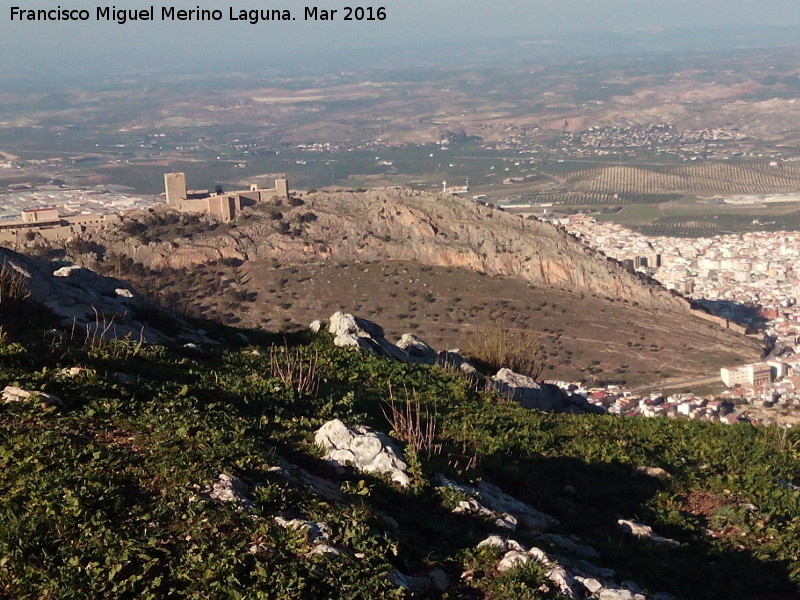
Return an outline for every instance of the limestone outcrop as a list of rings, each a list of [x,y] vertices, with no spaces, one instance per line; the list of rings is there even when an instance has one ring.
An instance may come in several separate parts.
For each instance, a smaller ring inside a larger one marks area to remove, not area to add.
[[[431,365],[435,364],[456,370],[475,378],[484,377],[468,361],[455,350],[437,352],[414,334],[404,334],[396,345],[386,340],[383,328],[374,322],[341,312],[337,312],[330,317],[328,331],[334,336],[333,343],[339,347],[349,347],[368,351],[400,361]],[[526,408],[548,412],[578,414],[590,413],[601,414],[605,412],[602,408],[591,404],[582,396],[569,393],[552,384],[540,383],[529,377],[504,368],[488,381],[489,387],[519,403]],[[312,331],[319,331],[322,326],[321,321],[314,321],[310,327]]]
[[[455,350],[438,352],[416,335],[408,333],[402,335],[395,345],[386,339],[383,328],[376,323],[347,313],[337,312],[330,317],[328,330],[334,337],[333,343],[338,347],[350,347],[365,350],[403,362],[432,365],[437,364],[454,368],[470,375],[479,375],[476,369],[462,356]],[[309,325],[309,329],[315,333],[320,331],[323,326],[322,321],[316,320]]]
[[[619,529],[625,533],[640,538],[649,539],[652,543],[669,547],[677,547],[681,544],[676,540],[657,535],[650,526],[632,520],[620,519],[617,522]]]
[[[490,386],[501,394],[505,394],[526,408],[535,409],[547,412],[578,414],[589,413],[604,413],[603,409],[591,404],[582,396],[568,393],[553,384],[539,383],[527,376],[516,373],[504,367],[491,379]]]
[[[370,321],[337,311],[331,318],[328,331],[334,335],[334,344],[339,347],[356,347],[405,362],[409,360],[408,355],[404,350],[386,340],[383,329],[378,325]]]
[[[614,581],[614,572],[606,569],[601,569],[585,561],[572,561],[563,557],[551,555],[534,546],[529,548],[513,539],[507,539],[497,535],[491,535],[478,544],[476,548],[492,548],[502,553],[502,557],[495,567],[499,572],[506,572],[520,567],[531,561],[541,564],[546,570],[545,576],[563,597],[576,600],[580,598],[592,598],[598,600],[674,600],[673,596],[664,593],[646,594],[635,583],[628,581],[619,584]]]
[[[253,508],[255,503],[247,496],[248,488],[246,484],[236,477],[224,473],[219,475],[218,480],[213,483],[210,489],[206,493],[209,498],[225,503],[231,503],[239,505],[244,508]]]
[[[170,314],[169,320],[173,326],[168,334],[142,317],[146,303],[127,283],[114,278],[102,276],[81,266],[65,264],[55,264],[42,260],[33,259],[4,248],[0,248],[0,263],[13,270],[29,290],[31,300],[48,308],[59,318],[62,326],[81,338],[96,336],[121,339],[129,335],[134,341],[144,337],[144,341],[159,342],[177,340],[185,342],[210,344],[215,342],[192,328],[179,317]]]
[[[61,398],[55,395],[35,390],[26,390],[22,388],[14,386],[6,386],[2,391],[1,396],[3,403],[32,402],[39,402],[45,404],[59,406],[65,406],[66,404]]]
[[[474,486],[455,482],[440,474],[436,474],[433,481],[441,487],[456,491],[470,498],[470,500],[464,501],[453,512],[470,512],[485,516],[492,516],[498,519],[495,525],[512,530],[516,530],[518,526],[530,532],[540,533],[545,530],[558,524],[558,520],[507,494],[495,485],[485,481],[478,482]]]
[[[304,488],[317,494],[329,500],[342,503],[346,500],[345,496],[341,491],[338,485],[326,479],[314,475],[299,467],[281,459],[278,464],[269,468],[269,472],[274,473],[289,481],[296,486]]]
[[[343,550],[328,543],[330,536],[330,529],[327,523],[323,522],[317,522],[295,518],[290,519],[278,514],[273,519],[277,524],[285,529],[290,529],[301,532],[305,535],[308,543],[312,546],[308,554],[309,556],[325,554],[335,556],[342,556]]]
[[[646,466],[642,465],[643,466],[639,466],[634,470],[638,473],[647,476],[660,479],[667,479],[671,478],[671,474],[663,468],[657,467]]]
[[[402,335],[401,339],[397,342],[396,346],[405,351],[408,357],[409,362],[413,362],[432,365],[436,363],[437,359],[437,352],[425,342],[414,334],[407,333]]]
[[[315,443],[323,448],[325,452],[324,459],[336,466],[352,465],[363,472],[385,474],[404,488],[411,482],[406,472],[407,467],[398,448],[386,435],[364,426],[349,427],[337,418],[326,423],[316,432]]]
[[[303,196],[302,206],[281,206],[282,222],[287,225],[301,223],[289,236],[270,219],[254,219],[239,225],[235,231],[199,231],[190,239],[178,239],[160,243],[138,244],[120,235],[118,229],[110,228],[93,233],[90,238],[155,269],[167,266],[178,269],[228,259],[243,260],[276,259],[285,264],[300,264],[317,260],[348,261],[404,260],[434,266],[465,268],[490,274],[519,278],[538,285],[584,292],[637,302],[644,307],[688,311],[688,303],[659,286],[646,283],[617,264],[588,249],[580,242],[549,224],[516,216],[455,196],[406,189],[384,188],[365,191],[315,192]],[[310,213],[314,219],[301,218]]]
[[[436,364],[443,367],[453,369],[461,372],[467,375],[482,379],[484,375],[478,371],[475,367],[464,358],[456,348],[451,350],[441,351],[437,353]]]

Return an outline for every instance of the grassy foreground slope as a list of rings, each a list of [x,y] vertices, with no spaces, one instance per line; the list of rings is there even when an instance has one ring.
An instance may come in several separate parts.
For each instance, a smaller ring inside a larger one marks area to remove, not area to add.
[[[800,472],[800,434],[772,429],[678,421],[542,414],[483,392],[462,376],[437,367],[406,365],[333,347],[327,333],[303,334],[285,342],[251,330],[246,347],[233,330],[205,324],[222,344],[203,350],[54,336],[49,316],[32,305],[1,303],[0,383],[58,395],[66,406],[53,406],[33,401],[0,405],[0,598],[369,598],[414,597],[386,578],[393,568],[411,576],[442,568],[448,585],[417,596],[449,598],[556,598],[542,569],[531,565],[499,574],[494,567],[500,554],[474,546],[497,528],[492,520],[451,512],[458,498],[430,482],[436,471],[463,482],[484,478],[561,521],[554,531],[576,537],[600,551],[599,566],[613,568],[619,581],[631,578],[644,588],[687,598],[797,598],[800,581],[800,493],[790,485]],[[435,449],[405,452],[413,484],[404,490],[384,479],[326,465],[313,442],[313,431],[332,418],[390,431],[384,412],[391,398],[400,409],[407,402],[422,404],[436,428]],[[307,534],[277,525],[276,514],[326,523],[340,555],[312,554]],[[246,482],[253,509],[211,500],[203,492],[224,472]],[[333,483],[341,492],[338,500],[323,497],[283,476],[274,468],[283,459]],[[618,534],[618,518],[640,520],[681,545],[667,548]],[[663,467],[671,476],[662,480],[635,472],[638,466]],[[515,532],[511,537],[550,550],[546,542]],[[313,375],[301,382],[299,364]]]

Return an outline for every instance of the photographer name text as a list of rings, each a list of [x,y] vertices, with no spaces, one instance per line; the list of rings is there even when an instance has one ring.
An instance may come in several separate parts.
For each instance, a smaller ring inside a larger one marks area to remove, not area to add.
[[[114,6],[98,6],[92,9],[75,9],[58,6],[47,8],[27,8],[12,6],[10,10],[10,20],[16,22],[91,21],[115,23],[121,25],[130,23],[154,21],[179,22],[228,21],[255,24],[276,21],[318,21],[322,22],[343,21],[385,21],[388,17],[386,8],[381,6],[340,6],[335,8],[329,7],[307,6],[300,9],[244,9],[231,6],[223,8],[206,9],[199,6],[189,9],[172,6],[152,6],[136,9],[119,9]]]

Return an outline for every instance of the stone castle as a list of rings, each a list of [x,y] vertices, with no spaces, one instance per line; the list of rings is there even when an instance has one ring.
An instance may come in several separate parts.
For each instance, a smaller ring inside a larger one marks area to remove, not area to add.
[[[166,198],[167,205],[171,208],[181,212],[206,213],[224,222],[228,222],[235,219],[241,211],[242,207],[266,201],[277,196],[288,199],[289,195],[288,179],[275,179],[275,184],[273,188],[260,188],[256,185],[251,185],[249,190],[222,192],[221,189],[211,193],[206,190],[187,190],[185,173],[179,172],[173,172],[164,174]]]

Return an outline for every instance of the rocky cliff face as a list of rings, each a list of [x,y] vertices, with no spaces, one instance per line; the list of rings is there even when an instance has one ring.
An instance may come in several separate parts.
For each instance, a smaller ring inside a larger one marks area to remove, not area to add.
[[[334,194],[318,193],[305,197],[306,205],[298,210],[314,213],[318,220],[307,224],[301,245],[285,236],[271,236],[268,244],[257,247],[258,254],[301,262],[320,252],[307,246],[308,241],[322,239],[332,258],[374,260],[407,260],[435,266],[463,267],[491,274],[517,277],[539,285],[590,292],[664,308],[683,309],[682,302],[658,287],[642,285],[641,281],[549,224],[523,218],[477,204],[469,200],[445,195],[392,189],[357,193],[342,192]]]
[[[658,286],[648,284],[549,224],[512,215],[457,197],[403,189],[379,189],[366,192],[318,192],[305,195],[301,206],[257,207],[251,217],[235,226],[163,243],[137,245],[129,241],[119,241],[125,254],[148,266],[180,268],[227,258],[248,259],[276,259],[285,265],[324,261],[351,260],[371,261],[386,260],[414,261],[425,265],[466,268],[485,273],[519,278],[537,285],[584,292],[637,302],[646,307],[686,311],[686,303]]]

